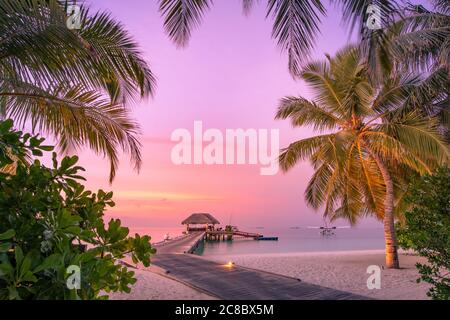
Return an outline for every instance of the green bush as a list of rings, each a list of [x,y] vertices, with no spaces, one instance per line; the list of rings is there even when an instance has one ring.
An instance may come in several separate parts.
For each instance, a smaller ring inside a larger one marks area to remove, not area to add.
[[[51,147],[41,145],[44,139],[14,130],[12,120],[0,121],[0,169],[15,163],[15,172],[0,172],[0,299],[106,299],[107,295],[101,296],[101,292],[130,292],[130,285],[136,282],[134,272],[130,271],[119,260],[129,253],[135,263],[140,262],[146,266],[150,265],[150,257],[155,251],[150,244],[150,237],[142,236],[128,237],[129,230],[122,226],[119,219],[111,219],[106,226],[102,216],[106,208],[114,206],[112,199],[113,193],[100,190],[96,193],[89,191],[79,182],[85,179],[79,173],[83,168],[76,165],[78,157],[65,157],[59,164],[55,152],[52,157],[53,165],[50,169],[37,160],[30,161],[31,155],[38,156],[42,155],[42,151],[51,151]],[[71,266],[79,267],[81,280],[79,288],[68,289],[67,282],[72,279]]]
[[[399,244],[404,248],[415,250],[421,256],[427,258],[428,262],[427,264],[416,263],[416,265],[421,276],[417,281],[424,281],[429,283],[433,286],[427,294],[434,299],[448,300],[450,296],[450,278],[449,274],[450,270],[450,168],[441,168],[432,175],[428,175],[423,177],[411,185],[411,189],[406,200],[412,209],[405,214],[405,224],[398,226],[398,236]]]

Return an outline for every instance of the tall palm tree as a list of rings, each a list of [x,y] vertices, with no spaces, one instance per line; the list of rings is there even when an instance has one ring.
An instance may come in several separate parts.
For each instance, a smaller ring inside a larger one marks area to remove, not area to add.
[[[120,23],[114,20],[106,13],[91,14],[87,8],[81,7],[81,28],[77,30],[69,29],[67,25],[66,2],[54,0],[1,0],[0,5],[0,118],[14,118],[16,125],[22,126],[29,124],[41,133],[45,132],[54,135],[62,152],[75,148],[87,146],[98,154],[108,157],[110,161],[110,181],[114,178],[119,159],[119,148],[129,153],[136,169],[139,169],[141,161],[140,144],[136,136],[139,130],[137,123],[131,120],[126,107],[129,102],[152,95],[155,84],[155,78],[133,39]]]
[[[325,206],[325,215],[331,219],[345,218],[354,224],[361,216],[374,215],[383,221],[386,247],[386,267],[398,269],[399,265],[394,227],[394,209],[399,203],[408,175],[430,173],[437,165],[448,163],[450,152],[439,128],[439,121],[437,117],[421,111],[416,105],[422,78],[405,73],[396,75],[384,80],[382,86],[374,86],[368,77],[368,65],[363,61],[360,48],[348,47],[337,53],[333,59],[328,55],[326,60],[311,63],[304,67],[300,75],[302,79],[314,89],[315,95],[311,101],[303,97],[287,97],[282,100],[276,115],[277,119],[289,119],[294,127],[309,126],[324,134],[291,143],[280,155],[280,165],[285,172],[302,160],[310,160],[315,170],[305,192],[307,203],[316,209]]]
[[[326,15],[325,0],[265,0],[267,9],[266,17],[273,19],[272,36],[276,41],[281,50],[288,54],[289,62],[289,71],[295,78],[300,73],[302,64],[309,58],[309,54],[315,43],[315,39],[319,32],[321,19]],[[159,0],[159,9],[164,18],[164,26],[169,37],[180,47],[185,47],[188,43],[193,30],[200,25],[205,14],[213,5],[214,0]],[[344,20],[353,28],[359,26],[361,34],[373,33],[365,27],[368,16],[367,10],[369,5],[377,5],[381,11],[380,21],[385,24],[398,9],[397,1],[393,0],[329,0],[328,2],[342,7]],[[248,14],[256,3],[260,3],[260,0],[242,0],[243,13]]]

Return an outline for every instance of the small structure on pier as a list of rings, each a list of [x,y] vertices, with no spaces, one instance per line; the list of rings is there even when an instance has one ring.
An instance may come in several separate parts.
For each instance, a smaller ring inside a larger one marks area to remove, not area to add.
[[[187,232],[198,231],[210,231],[215,230],[215,225],[220,224],[220,222],[210,214],[208,213],[194,213],[189,216],[189,217],[182,221],[182,225],[187,225],[186,230]]]
[[[182,221],[182,225],[186,225],[186,229],[187,233],[196,232],[204,232],[204,238],[207,240],[233,240],[234,237],[247,238],[251,238],[257,240],[278,240],[278,237],[268,237],[264,238],[262,234],[249,232],[241,231],[236,227],[228,225],[224,228],[216,228],[216,224],[217,225],[221,223],[209,213],[192,213],[189,217]]]

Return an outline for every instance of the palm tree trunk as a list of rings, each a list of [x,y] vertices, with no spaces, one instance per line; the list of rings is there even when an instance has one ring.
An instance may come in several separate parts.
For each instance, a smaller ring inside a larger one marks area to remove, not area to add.
[[[386,251],[386,267],[398,269],[399,267],[399,262],[397,248],[397,244],[395,232],[394,221],[394,187],[392,178],[386,165],[380,157],[376,154],[372,154],[372,155],[378,166],[380,170],[384,180],[386,187],[386,192],[383,223],[384,225],[385,249]]]

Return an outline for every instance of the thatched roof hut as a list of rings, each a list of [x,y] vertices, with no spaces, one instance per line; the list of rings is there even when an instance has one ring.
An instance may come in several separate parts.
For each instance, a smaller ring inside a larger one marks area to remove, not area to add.
[[[195,225],[200,224],[211,225],[220,224],[220,222],[210,214],[208,213],[194,213],[189,216],[189,217],[182,221],[183,226],[184,225]]]

